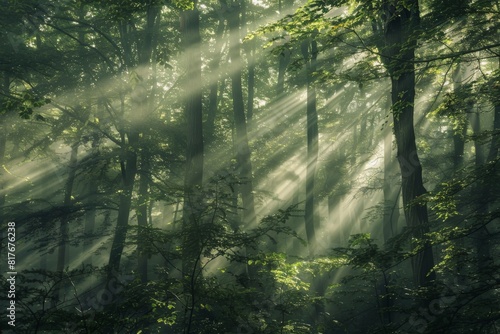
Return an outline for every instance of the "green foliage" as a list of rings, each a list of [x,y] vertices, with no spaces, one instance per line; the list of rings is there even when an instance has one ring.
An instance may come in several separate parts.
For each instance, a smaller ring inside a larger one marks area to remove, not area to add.
[[[173,0],[173,3],[175,7],[181,10],[193,10],[194,8],[194,2],[191,0]]]
[[[470,111],[474,103],[476,98],[472,93],[472,85],[464,85],[458,90],[454,90],[454,92],[445,94],[443,101],[438,108],[428,115],[436,117],[440,116],[448,118],[451,122],[454,133],[458,135],[461,135],[468,122],[467,115]]]
[[[187,94],[179,88],[184,54],[179,55],[178,12],[195,9],[192,1],[85,0],[81,1],[5,1],[0,20],[2,31],[0,74],[3,80],[1,105],[2,131],[1,218],[20,222],[24,259],[52,258],[61,244],[60,222],[69,221],[71,239],[68,243],[72,266],[82,258],[104,264],[125,194],[130,193],[130,217],[120,272],[111,285],[104,268],[85,267],[61,273],[44,270],[23,270],[19,278],[19,329],[28,332],[113,333],[204,333],[438,333],[495,332],[498,326],[498,265],[495,260],[482,264],[478,261],[481,245],[490,245],[491,258],[498,258],[498,157],[472,167],[476,146],[487,152],[499,131],[490,127],[500,94],[494,41],[498,28],[498,5],[491,1],[420,1],[422,17],[414,63],[417,70],[417,104],[408,104],[403,93],[391,109],[396,119],[407,107],[440,122],[415,121],[427,193],[412,204],[430,206],[430,232],[416,237],[413,229],[394,222],[394,236],[384,245],[373,237],[380,231],[386,202],[381,200],[382,138],[377,131],[390,111],[384,102],[389,92],[386,68],[400,59],[383,59],[388,46],[382,43],[385,1],[310,0],[296,9],[278,8],[290,14],[261,28],[255,25],[268,21],[279,5],[268,1],[246,4],[244,32],[256,28],[245,39],[242,74],[249,74],[249,64],[255,65],[254,116],[249,129],[259,222],[257,226],[241,226],[243,211],[238,193],[246,181],[235,176],[235,165],[231,90],[228,78],[234,69],[227,59],[227,11],[216,2],[199,3],[201,21],[204,110],[211,102],[209,87],[216,86],[215,136],[205,153],[205,187],[196,190],[193,203],[184,203],[183,179],[185,174],[186,144],[184,101]],[[322,254],[301,258],[307,250],[303,235],[303,154],[305,146],[302,41],[315,38],[320,50],[314,75],[318,106],[321,154],[316,181],[316,200],[332,199],[333,208],[318,210]],[[430,244],[436,252],[438,280],[428,287],[415,287],[411,281],[411,262]],[[464,168],[450,172],[452,144],[447,128],[462,136],[471,108],[480,114],[482,125],[478,134],[465,136]],[[138,184],[124,190],[131,157],[138,157],[136,181],[147,181],[146,191]],[[148,282],[140,281],[137,247],[149,261]],[[153,51],[150,62],[136,68],[150,31]],[[454,78],[457,89],[448,83],[449,62],[463,66],[464,78]],[[197,215],[186,225],[182,222],[183,204],[196,206]],[[277,76],[284,77],[284,97],[275,97]],[[78,147],[77,166],[67,166],[71,147]],[[159,10],[154,25],[147,13],[155,5]],[[287,61],[277,74],[277,56]],[[408,1],[397,1],[398,8],[411,9]],[[396,185],[400,179],[391,172],[386,176]],[[54,292],[60,288],[66,297],[59,301]],[[74,184],[69,185],[69,169],[75,172]],[[147,218],[146,226],[136,224],[137,218]],[[243,88],[244,97],[250,94],[247,81]],[[342,236],[332,241],[332,230]],[[414,37],[402,50],[413,47]],[[62,205],[67,194],[71,205]],[[271,53],[260,49],[265,42]],[[193,266],[183,270],[183,262]]]
[[[35,93],[31,91],[25,91],[25,92],[17,94],[17,96],[13,95],[7,99],[5,99],[1,107],[2,113],[5,113],[11,111],[16,111],[22,119],[28,119],[34,114],[35,110],[51,102],[50,98],[42,97]],[[35,115],[36,120],[43,121],[45,118],[41,115],[37,114],[39,115]]]

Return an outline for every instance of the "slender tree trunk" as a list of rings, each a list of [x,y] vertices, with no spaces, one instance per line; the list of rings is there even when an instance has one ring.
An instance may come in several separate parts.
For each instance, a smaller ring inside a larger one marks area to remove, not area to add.
[[[453,160],[453,168],[456,173],[459,169],[463,167],[464,159],[465,141],[465,137],[467,130],[467,125],[466,125],[461,129],[460,133],[454,133],[453,136],[453,145],[454,149]]]
[[[191,329],[197,295],[197,276],[201,274],[201,270],[199,261],[201,256],[200,223],[202,219],[203,203],[202,189],[203,181],[203,158],[204,148],[202,126],[202,96],[201,83],[202,79],[201,66],[201,45],[199,13],[197,7],[197,1],[195,1],[193,10],[182,11],[180,18],[182,43],[186,53],[185,57],[187,70],[184,89],[185,99],[185,114],[187,125],[186,169],[184,183],[184,191],[182,257],[182,270],[184,281],[184,289],[187,295],[192,296],[186,304],[185,313],[185,333],[191,333]]]
[[[69,163],[69,172],[65,187],[63,205],[66,210],[69,210],[72,204],[73,189],[76,173],[77,159],[79,143],[72,144]],[[63,277],[63,272],[67,263],[66,264],[67,249],[69,238],[69,215],[64,215],[60,222],[60,238],[56,271],[60,273],[62,279]],[[62,301],[65,285],[66,284],[61,284],[58,293],[58,299]]]
[[[453,174],[455,177],[464,166],[465,140],[466,134],[467,132],[468,122],[465,122],[461,128],[452,130],[453,152],[452,158],[453,166]],[[455,271],[457,280],[461,284],[465,284],[465,272],[466,266],[463,265],[467,260],[467,256],[460,254],[455,261]],[[459,62],[455,68],[453,74],[453,89],[455,94],[460,94],[462,90],[462,82],[461,65]],[[464,224],[461,212],[461,208],[459,206],[458,210],[461,214],[452,218],[449,222],[450,224],[459,226]],[[461,238],[455,241],[457,246],[462,249],[465,249],[465,238]],[[464,114],[470,113],[471,106],[467,106],[467,110],[463,110]]]
[[[476,250],[476,261],[479,274],[480,273],[484,272],[491,257],[490,255],[489,234],[486,226],[482,226],[471,236]],[[478,202],[476,204],[476,211],[482,215],[484,215],[487,211],[487,199],[481,194],[488,191],[488,187],[483,183],[478,184],[476,189],[478,198]],[[475,157],[475,165],[478,169],[486,163],[486,158],[484,154],[484,148],[482,143],[478,139],[474,139]],[[472,130],[475,136],[479,136],[481,129],[481,120],[479,112],[472,112],[470,121]]]
[[[191,186],[201,186],[203,178],[203,140],[201,123],[202,115],[202,93],[200,84],[201,78],[201,56],[200,47],[201,39],[199,31],[199,14],[196,8],[193,10],[189,10],[181,12],[181,30],[183,39],[183,43],[187,53],[186,55],[187,61],[186,60],[187,71],[185,83],[185,111],[187,122],[187,162],[186,185]],[[190,186],[188,189],[192,190]]]
[[[489,152],[488,157],[488,161],[492,161],[497,158],[498,158],[499,154],[500,146],[500,133],[498,133],[500,130],[500,101],[496,101],[494,119],[494,127],[493,129],[494,133],[492,137],[492,141]]]
[[[222,36],[224,32],[225,25],[225,21],[223,17],[219,17],[219,21],[216,32],[216,36],[215,51],[212,55],[212,59],[210,62],[210,71],[214,77],[211,80],[209,90],[209,96],[208,111],[206,123],[206,133],[205,137],[207,143],[211,143],[214,138],[215,126],[215,120],[217,112],[218,106],[218,79],[219,75],[218,73],[220,60],[222,49]]]
[[[83,252],[88,254],[88,258],[84,262],[89,265],[93,265],[93,260],[94,254],[89,252],[93,245],[95,240],[94,236],[97,212],[96,207],[98,196],[98,182],[89,182],[87,190],[88,194],[87,204],[89,207],[85,213],[85,221],[84,234],[85,238],[83,242]],[[92,146],[90,153],[97,161],[99,158],[99,154],[97,133],[93,135]],[[98,100],[97,104],[98,112],[104,110],[104,105],[102,100]],[[100,170],[98,175],[95,176],[100,179],[105,178],[105,170]]]
[[[131,119],[134,126],[127,132],[122,129],[118,129],[121,137],[121,151],[120,167],[122,178],[121,190],[119,196],[119,204],[117,221],[108,262],[108,274],[107,281],[111,280],[115,274],[120,268],[121,259],[128,231],[133,192],[137,170],[137,150],[139,146],[140,133],[135,123],[137,115]],[[119,23],[119,28],[122,50],[126,69],[130,69],[135,64],[132,52],[132,46],[130,26],[128,22],[123,21]],[[121,96],[121,115],[123,116],[125,112],[125,101],[123,96]],[[144,53],[139,51],[139,60],[143,62]],[[145,41],[143,47],[149,42]]]
[[[489,162],[494,160],[499,157],[500,143],[500,132],[499,134],[500,128],[500,88],[498,84],[494,87],[495,91],[495,95],[493,98],[494,111],[494,115],[493,134],[490,148],[488,153],[487,160]],[[500,57],[498,57],[498,64],[500,69]]]
[[[394,123],[394,131],[397,148],[397,157],[400,167],[402,179],[402,193],[405,217],[406,221],[414,236],[418,240],[423,240],[429,229],[427,208],[425,204],[417,204],[412,201],[425,194],[426,190],[423,185],[422,170],[417,151],[414,128],[415,72],[413,61],[416,45],[416,40],[413,36],[419,23],[419,9],[417,0],[411,0],[403,5],[400,1],[392,2],[385,2],[386,18],[385,41],[386,45],[385,52],[389,59],[384,61],[391,77],[392,91],[392,108]],[[430,271],[434,266],[433,251],[431,246],[427,244],[422,251],[412,259],[413,275],[416,286],[428,286],[435,278],[435,273]]]
[[[316,246],[315,225],[316,208],[315,197],[315,178],[318,155],[318,118],[316,106],[316,93],[312,76],[316,69],[317,47],[317,42],[312,38],[303,42],[301,47],[303,56],[306,63],[307,100],[307,156],[306,179],[306,191],[305,214],[305,226],[310,255],[314,255]]]
[[[383,234],[384,238],[384,243],[387,243],[390,238],[394,236],[394,228],[393,223],[391,219],[392,196],[391,168],[392,160],[392,134],[388,125],[383,133],[384,133],[384,180],[383,184],[384,206]]]
[[[185,192],[183,218],[184,216],[184,225],[196,224],[200,219],[200,204],[197,200],[197,196],[201,191],[203,179],[203,150],[202,119],[202,95],[200,83],[202,79],[201,74],[201,57],[200,46],[201,40],[199,32],[199,14],[195,3],[195,9],[181,12],[181,32],[183,39],[183,44],[187,53],[186,60],[187,72],[184,91],[185,95],[185,114],[187,125],[186,170],[184,184]],[[185,254],[190,257],[195,256],[198,252],[198,245],[194,254]],[[190,270],[186,268],[186,274],[190,274]],[[192,259],[187,262],[193,262],[196,259]],[[189,249],[191,246],[185,245]]]
[[[490,264],[492,259],[491,254],[490,236],[486,226],[481,226],[472,236],[476,250],[476,258],[477,268],[480,275],[484,274]],[[488,212],[489,192],[489,186],[486,181],[483,180],[477,187],[478,196],[477,211],[482,217]],[[480,168],[486,161],[484,154],[483,145],[478,140],[474,140],[475,152],[476,150],[475,160],[476,168]],[[479,113],[474,113],[472,123],[471,121],[471,126],[475,135],[479,135],[481,129]],[[481,220],[479,223],[484,224]]]
[[[454,149],[453,154],[453,162],[454,172],[456,173],[459,169],[463,167],[465,146],[465,138],[467,131],[467,122],[462,128],[458,131],[453,131],[453,145]],[[460,63],[458,63],[453,74],[454,87],[453,88],[455,92],[460,92],[462,85],[462,81],[461,68]]]
[[[249,46],[247,52],[249,64],[248,64],[247,87],[248,92],[247,103],[247,118],[249,129],[252,130],[253,128],[254,101],[255,89],[255,68],[254,51],[252,50],[252,46]]]
[[[350,153],[350,158],[351,166],[354,166],[356,163],[356,157],[358,146],[358,141],[357,124],[353,124],[352,129],[353,136],[352,147]]]
[[[316,42],[312,36],[310,38],[302,42],[301,47],[302,54],[305,62],[305,72],[307,89],[306,122],[307,145],[306,188],[305,215],[305,227],[308,244],[309,256],[315,256],[317,249],[316,231],[315,227],[317,212],[317,205],[315,197],[315,184],[316,170],[318,155],[318,118],[316,104],[316,92],[314,84],[313,75],[316,70],[316,60],[318,51]],[[323,297],[325,291],[326,283],[324,275],[320,275],[312,280],[311,285],[311,290],[314,295],[318,297]],[[314,328],[318,325],[319,320],[318,316],[324,313],[324,302],[320,299],[314,303],[314,309],[310,317]]]
[[[142,282],[146,284],[148,277],[148,257],[145,250],[147,241],[145,234],[145,230],[148,226],[148,220],[149,200],[148,196],[149,188],[150,158],[149,147],[142,147],[140,151],[140,174],[138,194],[138,205],[136,210],[138,225],[137,256],[138,260],[138,265],[137,270]],[[142,46],[138,51],[139,55],[139,63],[151,69],[150,75],[147,79],[151,79],[150,92],[149,97],[142,103],[135,107],[146,110],[146,115],[150,115],[154,108],[154,104],[156,81],[156,63],[152,58],[154,54],[155,43],[157,43],[156,36],[159,28],[160,14],[161,7],[151,2],[147,5],[146,16],[146,28],[143,33]],[[136,125],[140,128],[142,126]]]
[[[136,131],[130,131],[128,138],[128,143],[123,142],[123,153],[125,157],[121,162],[122,184],[122,188],[119,197],[119,205],[117,221],[115,232],[111,248],[108,264],[108,279],[113,278],[113,273],[119,270],[121,259],[128,230],[132,196],[135,182],[135,178],[137,171],[137,155],[135,149],[137,146],[139,138],[139,133]]]
[[[148,197],[149,187],[149,179],[148,175],[150,171],[149,152],[148,148],[143,148],[141,155],[141,168],[139,173],[140,179],[139,178],[138,201],[138,206],[136,211],[138,226],[138,238],[137,242],[138,264],[138,272],[142,282],[146,283],[148,279],[148,256],[145,251],[147,240],[144,230],[148,227],[148,205],[149,201]]]
[[[278,77],[276,89],[276,93],[278,101],[279,101],[284,98],[284,91],[285,75],[286,69],[290,61],[290,52],[288,49],[284,49],[280,54],[278,60]]]
[[[245,44],[245,52],[247,56],[248,63],[247,68],[248,71],[247,76],[247,114],[246,112],[247,118],[248,129],[252,131],[253,125],[254,102],[255,88],[255,58],[254,60],[255,43],[253,39]],[[243,36],[247,34],[247,16],[248,16],[246,4],[246,0],[241,0],[242,10],[241,25],[243,29]]]
[[[475,154],[475,163],[478,167],[485,163],[485,159],[486,161],[484,154],[484,148],[482,144],[479,140],[475,139],[473,143],[474,144]],[[481,121],[479,112],[473,112],[471,107],[470,123],[474,135],[479,135],[481,130]]]
[[[95,228],[96,216],[96,211],[95,207],[97,198],[98,184],[97,182],[90,182],[88,185],[88,201],[89,208],[86,210],[85,215],[84,239],[83,246],[83,252],[89,256],[84,260],[84,264],[93,265],[93,253],[89,251],[93,244],[93,236]]]
[[[476,166],[479,168],[481,164],[494,162],[498,158],[498,154],[500,147],[500,99],[497,94],[492,100],[494,107],[493,133],[491,143],[485,160],[484,153],[482,145],[476,140],[474,142],[476,149]],[[478,271],[481,277],[488,273],[488,269],[494,264],[493,258],[491,252],[492,243],[490,233],[486,225],[484,225],[472,236],[475,242]],[[491,198],[493,194],[497,189],[497,185],[488,178],[483,180],[478,187],[480,192],[477,210],[483,217],[493,210],[491,209],[492,202]],[[473,127],[474,134],[478,135],[481,129],[480,122],[480,118],[477,112],[476,117]],[[497,87],[494,87],[498,93],[499,91]],[[499,67],[500,65],[500,57],[499,59]],[[485,222],[480,223],[485,224]]]
[[[242,182],[240,186],[244,212],[243,213],[243,223],[245,227],[253,226],[256,221],[253,188],[251,153],[248,141],[247,126],[244,108],[244,104],[242,86],[242,80],[241,67],[231,70],[231,83],[232,93],[234,122],[236,131],[236,152],[237,170]],[[241,61],[240,55],[239,32],[239,10],[234,6],[231,13],[229,13],[228,20],[230,31],[230,56],[232,64],[238,67]]]

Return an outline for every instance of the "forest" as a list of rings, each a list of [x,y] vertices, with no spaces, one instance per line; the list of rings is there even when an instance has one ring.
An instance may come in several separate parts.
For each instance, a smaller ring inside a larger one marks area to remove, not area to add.
[[[500,0],[0,0],[0,273],[2,277],[0,333],[116,333],[231,334],[500,333]]]

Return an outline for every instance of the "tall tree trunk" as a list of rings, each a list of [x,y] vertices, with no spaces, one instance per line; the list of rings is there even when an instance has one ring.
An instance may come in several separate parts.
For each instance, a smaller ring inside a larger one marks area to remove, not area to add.
[[[140,174],[138,194],[138,205],[136,210],[138,225],[137,256],[138,260],[138,265],[137,270],[143,283],[147,283],[148,261],[148,257],[145,251],[147,240],[144,232],[148,225],[148,218],[149,200],[148,196],[149,188],[150,158],[149,147],[142,147],[140,151]],[[146,115],[150,115],[154,107],[154,102],[156,82],[156,63],[153,58],[155,45],[157,41],[156,36],[159,28],[160,14],[161,7],[151,2],[147,5],[146,16],[146,27],[143,34],[142,45],[139,51],[139,63],[148,68],[149,78],[151,81],[149,96],[145,101],[136,107],[146,110]],[[136,125],[140,128],[143,126]]]
[[[474,139],[473,144],[474,144],[475,154],[475,163],[477,167],[481,166],[485,162],[484,149],[483,145],[478,139]],[[471,107],[470,121],[471,127],[473,134],[477,136],[480,134],[481,130],[481,120],[479,112],[474,112]]]
[[[98,184],[97,182],[89,182],[88,187],[88,201],[89,208],[86,210],[85,215],[84,239],[83,244],[83,252],[89,256],[83,262],[88,265],[93,265],[93,252],[89,252],[93,244],[93,236],[95,228],[96,216],[96,211],[95,207],[97,198]]]
[[[137,244],[138,264],[138,272],[142,282],[146,283],[148,279],[148,256],[145,251],[147,240],[144,230],[148,227],[148,207],[149,201],[148,196],[149,186],[150,158],[148,149],[144,147],[141,152],[141,167],[139,173],[138,206],[136,211],[138,226]]]
[[[350,153],[350,159],[351,167],[353,168],[356,163],[356,156],[358,148],[358,140],[357,125],[355,122],[352,127],[352,132],[353,136],[352,147]]]
[[[115,232],[111,248],[108,264],[108,280],[113,278],[114,272],[119,270],[121,259],[128,230],[129,218],[131,207],[131,203],[136,174],[137,172],[137,157],[136,150],[139,139],[139,133],[132,129],[128,135],[128,142],[122,141],[123,157],[120,163],[122,178],[122,188],[119,197],[119,205],[118,214]]]
[[[98,182],[89,182],[87,190],[88,195],[87,198],[87,204],[89,207],[85,213],[85,219],[84,234],[85,238],[83,242],[83,252],[88,254],[88,258],[84,260],[86,264],[93,265],[93,253],[88,253],[94,243],[95,238],[94,237],[96,218],[97,211],[96,207],[98,196]],[[94,132],[90,154],[97,160],[99,159],[98,138],[98,134]],[[98,112],[104,110],[104,105],[102,100],[98,100],[97,104]],[[101,169],[96,177],[102,180],[106,171]]]
[[[453,165],[453,175],[458,175],[459,171],[463,168],[464,164],[465,142],[468,125],[468,122],[464,122],[460,129],[452,129],[453,151],[452,159]],[[465,272],[466,266],[463,266],[467,259],[466,255],[460,254],[455,261],[455,270],[457,279],[460,284],[465,284]],[[461,65],[459,62],[455,68],[453,74],[453,89],[455,94],[461,94],[463,89],[462,82],[462,70]],[[453,217],[448,223],[459,226],[464,224],[464,222],[462,217],[461,208],[459,208],[460,215]],[[465,249],[465,238],[461,238],[455,241],[458,248]],[[470,112],[472,105],[470,104],[462,111],[465,115]]]
[[[255,62],[253,41],[251,41],[252,45],[247,48],[247,56],[249,64],[248,63],[247,86],[248,91],[247,104],[247,116],[248,126],[251,131],[253,128],[254,101],[255,91]]]
[[[393,184],[394,176],[395,172],[394,167],[395,162],[392,156],[392,131],[391,127],[387,125],[383,132],[384,140],[384,179],[383,184],[384,206],[383,231],[384,242],[386,246],[390,238],[394,237],[396,231],[397,223],[399,219],[399,198],[400,192],[397,190],[400,188]],[[383,320],[385,324],[391,324],[393,316],[390,310],[394,304],[394,301],[390,294],[390,284],[391,278],[390,274],[384,274],[381,281],[380,286],[381,295],[383,295],[382,304],[384,308],[382,312]]]
[[[237,172],[241,179],[242,183],[240,187],[243,206],[243,223],[246,228],[254,224],[256,220],[253,187],[251,153],[248,141],[247,126],[244,107],[244,103],[242,87],[242,77],[240,64],[241,62],[240,54],[239,31],[239,9],[234,6],[229,14],[228,20],[230,31],[230,56],[232,64],[239,67],[231,70],[231,82],[233,106],[233,113],[236,132],[236,150]]]
[[[138,163],[137,151],[139,147],[140,131],[140,126],[135,123],[138,119],[131,118],[132,124],[132,128],[126,132],[120,129],[122,154],[120,165],[122,177],[122,188],[119,197],[119,205],[117,221],[115,232],[111,248],[108,264],[108,281],[112,278],[115,271],[119,270],[121,259],[128,230],[134,185],[137,172],[137,161]],[[135,44],[139,46],[137,51],[139,63],[147,66],[150,62],[153,46],[155,20],[159,19],[159,7],[150,4],[147,9],[146,17],[147,23],[142,40],[138,40]],[[133,61],[131,36],[129,24],[125,22],[121,22],[119,28],[125,64],[126,68],[131,68],[134,63]],[[142,96],[132,100],[135,108],[144,108]],[[122,115],[124,115],[124,98],[122,98]]]
[[[500,88],[497,80],[495,87],[494,85],[494,90],[495,94],[493,95],[494,115],[493,134],[490,148],[488,153],[487,160],[489,162],[494,160],[499,157],[500,143],[500,132],[499,134],[500,128]],[[498,57],[498,65],[500,69],[500,57]]]
[[[488,161],[492,161],[497,158],[498,158],[500,149],[500,132],[499,134],[500,128],[500,101],[496,101],[494,118],[494,124],[492,140],[488,156]]]
[[[65,187],[63,205],[66,210],[67,210],[71,207],[72,203],[73,190],[76,173],[77,159],[79,143],[72,144],[69,163],[68,169],[69,171]],[[60,222],[60,237],[56,270],[61,275],[61,279],[63,278],[63,274],[66,264],[67,247],[69,239],[69,215],[64,215]],[[65,284],[61,284],[58,293],[58,299],[61,300],[64,292]]]
[[[209,89],[209,97],[208,110],[205,130],[205,140],[207,144],[211,143],[214,138],[215,126],[215,120],[217,112],[218,106],[218,91],[219,75],[218,73],[220,60],[222,49],[223,42],[222,36],[224,31],[225,25],[225,21],[221,13],[219,19],[219,20],[216,32],[216,41],[214,49],[215,49],[210,62],[210,71],[214,77],[211,78]]]
[[[307,145],[306,176],[305,224],[305,227],[309,253],[311,257],[315,255],[317,250],[317,244],[315,228],[317,212],[317,204],[315,198],[315,184],[316,170],[318,155],[318,117],[316,105],[316,92],[314,82],[313,75],[316,70],[316,62],[318,50],[314,37],[311,37],[301,43],[301,50],[305,63],[305,73],[307,89],[306,122]],[[326,289],[326,279],[325,275],[321,275],[312,279],[311,286],[311,290],[315,296],[323,297]],[[310,316],[310,320],[315,328],[318,324],[318,316],[324,313],[324,305],[322,300],[318,299],[314,304],[314,310]]]
[[[486,226],[482,226],[471,236],[476,250],[476,262],[478,271],[480,274],[484,272],[488,265],[491,259],[489,239],[489,234]],[[476,205],[476,211],[481,215],[486,214],[488,210],[487,206],[488,200],[488,195],[483,196],[483,193],[488,193],[488,187],[484,181],[478,184],[476,190],[478,198]],[[483,166],[486,161],[483,144],[478,139],[474,139],[475,157],[475,166],[479,169]],[[481,129],[481,120],[479,112],[473,112],[470,120],[472,131],[475,136],[479,136]],[[483,224],[480,220],[478,224]]]
[[[244,44],[248,62],[247,67],[248,72],[247,77],[247,118],[248,129],[252,131],[253,125],[254,99],[255,91],[255,59],[254,55],[255,47],[255,41],[251,40]],[[244,37],[247,33],[247,18],[248,14],[247,11],[246,0],[241,0],[241,10],[242,8],[241,24],[243,31],[242,33]]]
[[[459,169],[463,167],[464,159],[465,143],[465,139],[467,131],[467,123],[465,123],[463,127],[459,129],[459,131],[453,130],[453,148],[454,146],[453,155],[453,165],[455,174]],[[458,93],[462,87],[462,80],[461,67],[460,63],[457,65],[453,74],[453,87],[454,91]]]
[[[276,92],[278,103],[284,96],[284,91],[285,75],[286,69],[290,61],[290,51],[287,49],[283,49],[280,54],[278,58],[278,76],[277,81]]]
[[[402,193],[405,217],[406,221],[414,236],[418,240],[423,240],[429,229],[427,206],[423,204],[417,204],[413,201],[426,193],[423,183],[422,174],[422,169],[417,152],[414,128],[415,72],[414,66],[412,62],[417,44],[414,35],[419,23],[419,11],[418,0],[407,1],[403,3],[399,1],[385,1],[386,28],[384,35],[386,47],[384,51],[388,57],[384,62],[391,77],[392,91],[392,108],[397,149],[397,157],[400,167],[402,179]],[[435,273],[430,271],[434,267],[433,250],[427,243],[423,250],[412,259],[413,278],[416,286],[428,286],[435,278]]]
[[[390,238],[394,236],[395,226],[393,217],[396,209],[399,212],[398,208],[395,208],[397,201],[395,201],[393,179],[392,167],[393,163],[392,156],[392,136],[391,129],[388,125],[384,132],[384,178],[383,185],[384,207],[383,232],[384,243],[387,243]]]
[[[484,224],[472,235],[476,250],[476,258],[477,268],[480,275],[484,274],[492,260],[491,253],[490,236],[487,228]],[[489,185],[487,184],[488,180],[484,180],[478,184],[477,189],[478,196],[477,211],[480,215],[479,224],[483,224],[482,217],[487,214],[489,205]],[[483,146],[478,140],[474,140],[474,144],[476,152],[475,163],[478,170],[486,161],[484,154]],[[481,129],[479,112],[473,115],[472,125],[474,135],[479,135]]]
[[[396,172],[396,162],[393,158],[392,152],[393,148],[393,137],[392,128],[387,124],[383,132],[384,140],[384,181],[383,185],[384,205],[384,214],[383,229],[384,243],[388,243],[386,242],[397,233],[397,225],[400,215],[399,203],[400,191],[399,192],[400,187],[394,184],[394,179]],[[390,110],[391,101],[390,96],[387,99],[387,110]]]
[[[109,257],[107,279],[111,280],[120,267],[121,259],[128,230],[134,185],[137,172],[137,152],[140,136],[138,128],[134,125],[128,132],[122,129],[118,129],[121,137],[121,150],[120,167],[122,179],[121,190],[119,196],[119,206],[116,226]],[[119,29],[123,56],[126,70],[134,66],[130,26],[128,22],[123,21],[119,23]],[[121,100],[121,115],[125,115],[125,101],[124,96],[120,96]],[[142,59],[143,55],[141,51],[138,56]]]
[[[186,166],[184,184],[184,191],[182,257],[182,272],[184,280],[184,289],[192,298],[186,303],[185,314],[185,333],[190,333],[197,295],[196,289],[197,285],[197,275],[201,274],[199,261],[201,256],[200,225],[203,203],[202,189],[203,179],[203,158],[204,148],[202,126],[202,96],[201,83],[202,79],[201,66],[201,45],[199,13],[197,7],[197,1],[194,1],[194,9],[182,11],[180,15],[180,26],[182,42],[186,53],[186,78],[184,82],[185,106],[184,110],[187,124]]]
[[[318,51],[316,41],[312,38],[302,42],[301,49],[306,65],[307,101],[307,150],[306,183],[305,218],[305,227],[310,255],[314,255],[316,246],[315,225],[316,206],[315,199],[315,178],[318,155],[318,118],[316,106],[316,93],[312,76],[316,68],[316,60]]]
[[[485,159],[482,145],[476,139],[474,142],[476,149],[476,164],[478,168],[484,163],[489,163],[493,162],[498,158],[498,154],[500,147],[500,99],[497,94],[492,99],[494,107],[493,133],[490,146]],[[475,242],[478,271],[481,277],[488,273],[488,269],[494,264],[493,258],[491,252],[491,236],[485,221],[479,222],[484,225],[480,227],[478,231],[472,234]],[[477,210],[483,217],[492,211],[491,206],[491,198],[493,194],[497,189],[497,183],[491,182],[491,178],[484,178],[478,187],[479,191],[479,200]],[[476,113],[473,128],[474,134],[478,135],[481,129],[479,113]],[[494,87],[497,93],[499,92],[498,87]],[[498,171],[496,168],[493,172]],[[500,57],[499,59],[499,67],[500,65]]]

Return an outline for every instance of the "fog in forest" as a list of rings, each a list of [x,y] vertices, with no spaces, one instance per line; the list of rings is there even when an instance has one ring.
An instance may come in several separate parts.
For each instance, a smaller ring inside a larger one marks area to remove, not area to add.
[[[0,333],[161,333],[188,334],[499,333],[500,319],[500,2],[491,0],[232,0],[228,1],[94,0],[2,0],[0,14],[0,259],[2,280]]]

